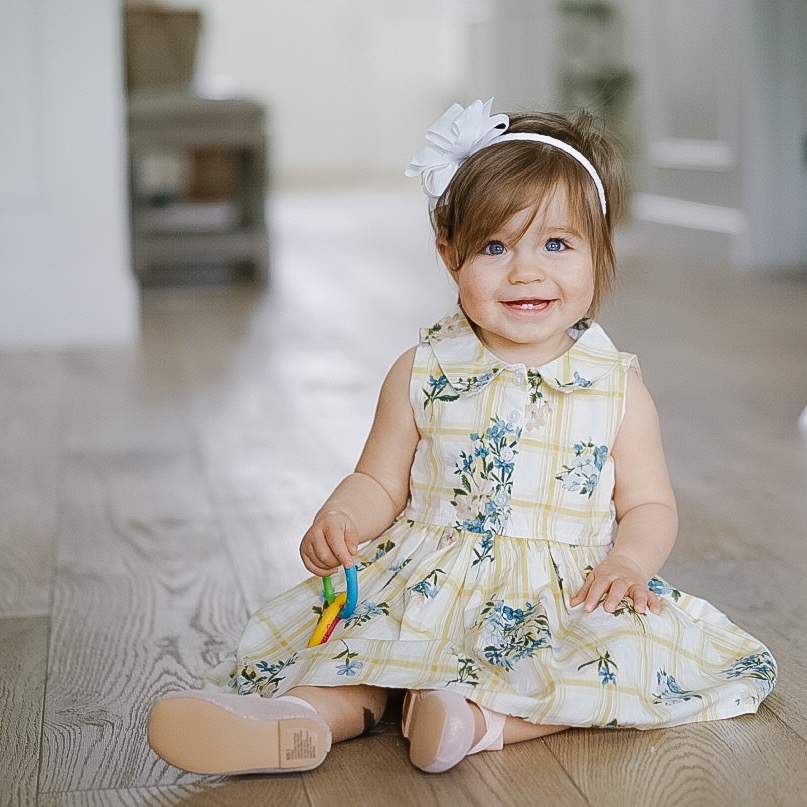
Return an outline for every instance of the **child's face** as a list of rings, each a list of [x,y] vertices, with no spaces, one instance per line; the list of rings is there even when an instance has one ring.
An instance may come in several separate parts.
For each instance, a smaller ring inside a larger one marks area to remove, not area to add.
[[[476,325],[478,334],[490,350],[504,361],[535,366],[548,362],[565,352],[572,343],[567,330],[587,314],[595,292],[592,255],[588,243],[572,224],[565,189],[559,187],[543,210],[539,212],[519,240],[517,234],[533,212],[529,209],[518,212],[497,232],[492,235],[481,251],[452,274],[459,287],[460,302],[468,318]],[[444,245],[440,245],[444,259],[449,255]]]

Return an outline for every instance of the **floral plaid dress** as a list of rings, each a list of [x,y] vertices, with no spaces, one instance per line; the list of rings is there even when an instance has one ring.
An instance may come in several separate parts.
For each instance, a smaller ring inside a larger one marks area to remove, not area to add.
[[[411,402],[421,436],[411,472],[411,497],[405,512],[358,556],[359,602],[353,616],[338,623],[327,644],[305,647],[323,608],[322,581],[314,577],[271,601],[249,620],[227,683],[241,694],[279,695],[298,685],[334,686],[364,684],[391,688],[452,690],[492,710],[546,725],[654,728],[754,712],[773,687],[777,668],[770,651],[705,601],[679,591],[657,576],[648,585],[662,600],[662,614],[637,614],[626,598],[613,614],[568,604],[586,576],[609,552],[615,531],[613,445],[624,412],[627,378],[636,357],[618,352],[598,324],[583,322],[571,334],[576,343],[557,360],[538,368],[506,364],[485,349],[459,310],[422,332],[411,379]]]

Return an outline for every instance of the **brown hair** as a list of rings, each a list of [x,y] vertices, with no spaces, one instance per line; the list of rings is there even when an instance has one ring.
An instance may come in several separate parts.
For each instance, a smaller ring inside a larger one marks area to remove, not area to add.
[[[538,142],[509,141],[484,148],[470,156],[460,167],[432,213],[432,222],[438,243],[442,244],[451,269],[459,269],[473,255],[517,212],[532,208],[533,214],[524,226],[524,232],[558,186],[566,188],[573,223],[588,241],[592,253],[595,289],[590,314],[594,315],[613,284],[615,272],[613,228],[624,210],[626,180],[619,148],[608,139],[592,114],[582,111],[570,117],[555,113],[532,112],[511,114],[507,133],[528,132],[547,135],[563,141],[585,155],[597,170],[605,190],[607,212],[604,216],[595,185],[585,168],[575,159],[556,147]]]

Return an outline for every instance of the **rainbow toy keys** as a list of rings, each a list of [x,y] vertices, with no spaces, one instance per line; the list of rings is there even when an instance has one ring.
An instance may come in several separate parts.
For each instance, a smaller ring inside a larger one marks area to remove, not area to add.
[[[336,625],[340,619],[347,619],[353,614],[358,600],[358,583],[356,566],[344,568],[346,584],[346,591],[335,596],[330,576],[323,577],[323,586],[327,605],[320,618],[307,646],[312,647],[327,642]]]

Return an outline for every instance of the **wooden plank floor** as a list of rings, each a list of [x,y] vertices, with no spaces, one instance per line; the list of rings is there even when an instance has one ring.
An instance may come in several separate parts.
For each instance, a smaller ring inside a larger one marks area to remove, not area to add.
[[[618,295],[601,318],[621,348],[637,351],[661,414],[669,461],[681,508],[681,538],[664,572],[678,587],[705,596],[769,644],[781,664],[780,684],[756,716],[654,732],[577,730],[467,760],[444,776],[423,775],[409,765],[398,725],[400,701],[393,701],[384,722],[370,735],[336,747],[324,765],[305,775],[224,779],[185,775],[163,764],[146,746],[144,720],[156,696],[196,685],[206,669],[228,655],[250,611],[269,595],[305,577],[296,546],[315,508],[355,460],[372,416],[378,386],[391,360],[454,301],[453,291],[435,258],[419,193],[284,195],[273,201],[273,274],[269,291],[221,286],[147,288],[143,296],[143,337],[135,349],[0,354],[0,805],[251,805],[514,804],[639,806],[804,805],[807,788],[807,645],[803,623],[807,607],[807,444],[796,423],[807,400],[807,275],[768,280],[692,259],[646,259],[626,229]]]

